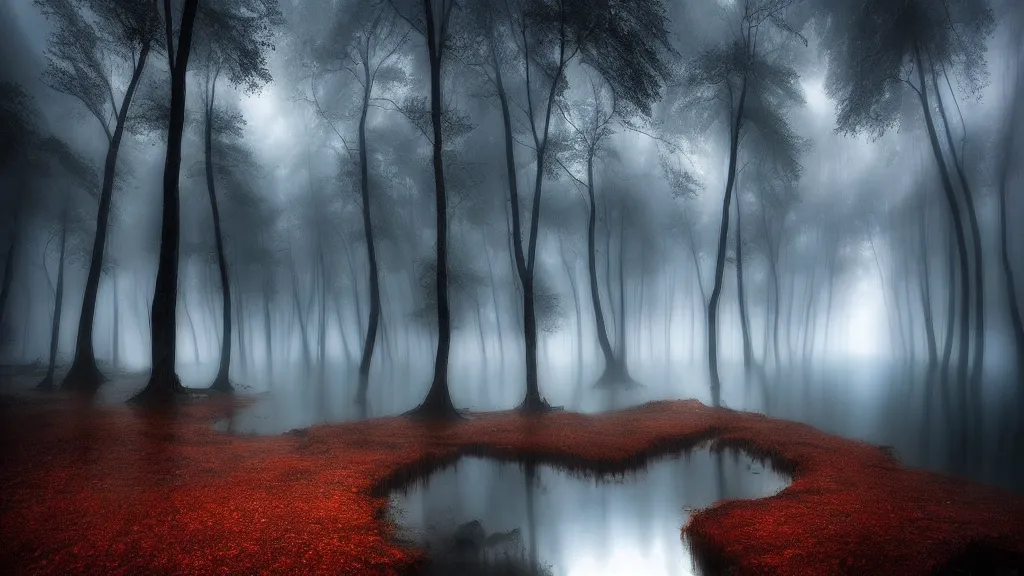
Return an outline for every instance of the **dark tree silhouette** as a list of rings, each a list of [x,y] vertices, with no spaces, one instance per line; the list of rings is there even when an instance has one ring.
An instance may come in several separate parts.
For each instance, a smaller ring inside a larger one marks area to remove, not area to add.
[[[59,186],[49,194],[46,200],[58,208],[57,213],[50,216],[55,219],[56,229],[51,240],[59,238],[57,279],[54,288],[54,303],[51,322],[51,333],[47,371],[41,382],[37,385],[37,389],[51,392],[55,387],[54,379],[63,305],[65,268],[68,257],[69,234],[77,237],[81,236],[82,220],[80,213],[74,205],[77,196],[76,192],[86,191],[90,204],[98,199],[99,187],[99,180],[93,166],[79,154],[70,149],[66,143],[55,137],[49,137],[41,143],[40,149],[60,170],[54,173],[68,176],[70,181]]]
[[[988,0],[954,0],[939,2],[916,0],[895,3],[876,0],[863,2],[841,2],[826,8],[822,26],[825,49],[829,57],[827,91],[838,103],[838,130],[849,134],[865,132],[878,136],[900,124],[903,100],[907,97],[915,98],[920,107],[954,229],[959,268],[959,336],[957,382],[960,387],[963,405],[970,406],[969,388],[973,388],[977,405],[978,385],[969,386],[971,330],[972,269],[973,274],[975,346],[983,347],[984,318],[982,265],[976,223],[971,221],[971,240],[975,247],[973,269],[963,214],[966,205],[970,220],[973,202],[965,178],[960,178],[958,191],[945,155],[949,152],[955,169],[960,170],[955,147],[945,152],[933,116],[934,106],[944,115],[936,75],[929,73],[936,68],[955,72],[968,92],[978,92],[985,82],[986,70],[985,59],[986,41],[995,26]],[[968,429],[967,423],[961,423],[960,440],[954,455],[958,467],[966,466]],[[983,357],[983,350],[975,349],[974,362],[978,371]],[[980,431],[980,420],[975,418],[975,430]]]
[[[1008,230],[1008,208],[1013,167],[1014,152],[1021,149],[1017,132],[1024,121],[1024,108],[1020,94],[1024,87],[1024,48],[1018,47],[1017,52],[1012,56],[1014,68],[1015,80],[1013,84],[1015,91],[1011,101],[1001,143],[1001,154],[998,167],[1000,264],[1003,271],[1007,310],[1014,342],[1017,376],[1020,386],[1019,397],[1024,408],[1024,324],[1017,289],[1017,279],[1011,258],[1011,249]],[[1024,25],[1018,25],[1017,30],[1023,29]]]
[[[370,109],[377,101],[375,90],[380,86],[386,88],[402,81],[405,75],[404,71],[393,64],[407,40],[410,30],[388,5],[377,2],[359,5],[354,12],[342,11],[330,34],[330,38],[317,47],[317,62],[326,71],[345,71],[355,77],[361,89],[357,133],[358,137],[357,154],[362,223],[367,253],[369,307],[367,323],[358,370],[358,386],[355,402],[365,414],[369,382],[369,374],[377,341],[382,312],[378,251],[374,232],[371,184],[367,138],[367,120]],[[348,152],[352,156],[351,151],[342,138]],[[326,116],[326,112],[320,108],[321,115]],[[339,138],[342,133],[334,128]]]
[[[97,367],[93,345],[93,329],[100,277],[102,270],[119,151],[133,101],[159,28],[160,18],[155,2],[124,2],[120,0],[36,0],[36,4],[55,27],[48,50],[49,65],[45,77],[50,88],[76,98],[100,124],[108,141],[95,235],[77,335],[75,357],[62,385],[68,389],[91,393],[99,387],[103,378]],[[125,65],[131,70],[129,81],[119,98],[108,68],[110,64]]]
[[[456,0],[391,0],[392,6],[403,19],[423,35],[426,42],[430,77],[429,114],[435,201],[436,239],[436,272],[435,276],[438,335],[433,377],[427,394],[422,404],[409,413],[415,416],[445,419],[458,418],[459,414],[452,403],[448,382],[448,367],[452,329],[448,287],[448,199],[445,181],[443,100],[442,95],[442,66],[449,46],[450,30],[453,12],[457,7]]]
[[[176,312],[177,306],[180,227],[179,185],[181,161],[181,146],[184,129],[188,63],[191,51],[199,0],[185,0],[180,23],[177,46],[175,46],[172,0],[164,0],[164,7],[167,57],[171,78],[170,113],[163,181],[162,214],[159,261],[152,305],[151,322],[152,339],[151,346],[151,375],[146,387],[131,400],[140,403],[165,404],[184,391],[175,370],[176,350]]]
[[[526,373],[526,390],[521,409],[528,412],[547,410],[548,404],[540,395],[537,365],[538,331],[535,276],[544,180],[557,160],[557,144],[552,137],[552,117],[567,86],[565,74],[571,63],[579,61],[597,70],[606,80],[618,99],[644,114],[649,114],[653,103],[657,100],[667,71],[663,58],[668,49],[664,7],[659,0],[631,0],[627,2],[585,2],[577,0],[522,0],[488,10],[483,6],[472,23],[480,29],[468,36],[483,50],[474,59],[494,87],[502,113],[507,178],[510,198],[512,247],[516,272],[521,285]],[[506,69],[518,70],[525,84],[524,120],[534,153],[534,179],[528,231],[524,238],[522,209],[515,169],[513,126],[507,87],[503,75]],[[617,376],[623,371],[615,359],[608,368]]]
[[[207,0],[197,14],[195,51],[203,69],[203,132],[205,173],[214,229],[218,269],[222,290],[222,324],[221,355],[217,374],[209,388],[226,393],[234,392],[229,377],[232,337],[231,311],[232,307],[230,279],[225,253],[220,210],[216,189],[216,172],[214,147],[218,140],[215,135],[226,134],[241,135],[240,116],[217,112],[216,100],[218,83],[222,78],[248,92],[255,92],[272,79],[267,66],[267,53],[274,48],[272,37],[274,29],[281,21],[277,0]]]
[[[795,32],[783,19],[793,0],[745,0],[740,23],[740,37],[725,44],[705,50],[691,65],[686,76],[686,83],[693,91],[694,102],[719,102],[724,108],[710,110],[711,118],[723,113],[727,115],[729,136],[729,160],[717,248],[716,264],[712,291],[707,305],[708,353],[712,403],[717,406],[721,403],[721,382],[718,363],[718,312],[724,277],[732,198],[734,193],[741,136],[745,129],[777,144],[772,148],[780,158],[795,158],[798,154],[799,141],[788,124],[786,114],[789,107],[803,102],[795,72],[792,68],[765,58],[766,47],[771,41],[767,28],[771,25],[788,34]]]

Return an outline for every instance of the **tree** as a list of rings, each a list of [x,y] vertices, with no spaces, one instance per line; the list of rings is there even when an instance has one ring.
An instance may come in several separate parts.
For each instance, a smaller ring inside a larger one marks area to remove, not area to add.
[[[55,162],[64,174],[70,177],[70,187],[68,183],[51,190],[47,201],[58,208],[57,213],[52,215],[57,225],[51,237],[51,241],[59,237],[57,280],[54,289],[54,305],[52,315],[50,348],[46,374],[43,379],[36,387],[41,390],[53,390],[56,359],[58,349],[63,302],[65,268],[68,252],[68,235],[73,235],[72,242],[77,246],[77,238],[84,237],[83,230],[85,218],[83,212],[74,205],[77,196],[74,192],[84,191],[90,200],[98,199],[99,180],[93,167],[90,163],[68,147],[66,143],[55,137],[50,137],[41,143],[40,149]],[[76,246],[72,246],[72,251],[77,253]],[[47,241],[46,248],[50,245]]]
[[[994,19],[987,0],[947,0],[939,3],[916,0],[893,3],[876,0],[855,3],[842,2],[826,10],[823,25],[825,49],[830,57],[826,90],[838,103],[837,130],[849,134],[866,132],[877,136],[900,124],[903,101],[908,97],[919,104],[954,230],[959,268],[959,348],[956,380],[966,412],[964,418],[949,428],[958,439],[952,446],[954,467],[961,470],[968,465],[972,399],[974,409],[980,409],[980,386],[975,377],[969,380],[971,327],[972,270],[973,274],[975,346],[982,347],[984,326],[983,285],[980,245],[969,186],[961,171],[959,195],[946,158],[947,151],[956,169],[961,170],[954,145],[944,152],[933,116],[933,106],[937,106],[944,117],[936,74],[928,72],[939,68],[956,75],[967,93],[979,93],[987,74],[985,62],[986,41],[994,27]],[[974,256],[972,268],[963,212],[965,204],[970,219]],[[983,350],[975,348],[975,375],[980,374]],[[973,416],[974,434],[980,434],[982,425],[980,415]],[[950,140],[948,122],[943,122],[949,146]]]
[[[272,36],[274,28],[281,20],[277,0],[217,0],[205,2],[197,14],[196,31],[196,53],[201,63],[204,82],[202,95],[204,158],[206,181],[212,215],[222,296],[223,336],[221,340],[221,355],[217,374],[210,386],[212,390],[228,393],[234,392],[229,377],[232,335],[231,313],[232,307],[231,290],[216,189],[215,145],[221,144],[221,139],[236,140],[241,139],[244,121],[239,114],[221,111],[217,107],[217,85],[222,78],[248,92],[255,92],[272,79],[267,66],[267,52],[273,49]]]
[[[371,205],[371,181],[369,167],[367,136],[367,120],[369,111],[377,96],[375,90],[379,86],[385,89],[403,81],[405,74],[402,68],[393,64],[408,39],[409,28],[402,23],[398,15],[386,5],[376,2],[368,2],[356,7],[354,16],[350,11],[344,10],[330,34],[331,39],[317,48],[317,58],[321,66],[328,70],[349,72],[356,80],[361,89],[357,132],[358,136],[358,167],[363,231],[367,253],[368,277],[370,305],[358,372],[359,380],[356,401],[365,413],[370,370],[382,314],[379,267]],[[351,156],[351,151],[343,140],[343,144]]]
[[[1011,257],[1008,223],[1011,181],[1014,164],[1014,151],[1021,149],[1018,133],[1024,121],[1024,108],[1021,101],[1024,90],[1024,49],[1018,42],[1016,51],[1011,57],[1011,64],[1014,68],[1010,102],[1002,138],[998,168],[999,218],[999,240],[1000,262],[1003,273],[1007,307],[1015,348],[1017,377],[1021,385],[1019,396],[1020,401],[1024,407],[1024,325],[1017,289],[1017,280]],[[1024,30],[1024,10],[1020,10],[1014,23],[1014,31],[1018,33]]]
[[[797,157],[799,153],[799,140],[788,123],[787,112],[791,106],[803,103],[796,73],[791,67],[765,57],[770,51],[764,46],[772,41],[766,28],[771,25],[787,34],[798,34],[782,17],[794,0],[744,0],[740,23],[740,36],[724,44],[708,48],[692,62],[686,75],[686,84],[693,92],[691,103],[718,102],[722,108],[694,108],[707,116],[704,125],[709,127],[721,115],[727,115],[729,139],[729,161],[718,242],[714,282],[707,309],[709,371],[713,405],[720,406],[721,384],[718,368],[717,334],[718,310],[723,285],[732,198],[736,180],[739,149],[742,135],[746,132],[775,145],[765,147],[772,151],[769,159],[783,161]]]
[[[69,389],[91,393],[98,388],[103,378],[96,365],[92,334],[120,146],[127,123],[132,103],[159,28],[160,16],[153,2],[124,2],[120,0],[36,0],[36,4],[55,27],[48,50],[48,68],[44,76],[50,88],[76,98],[101,126],[108,142],[94,240],[77,335],[75,356],[63,385]],[[129,78],[119,98],[115,92],[117,86],[110,73],[111,68],[128,70]]]
[[[545,410],[548,403],[540,396],[537,366],[538,333],[535,288],[535,270],[545,173],[551,170],[557,147],[552,139],[552,118],[560,98],[567,88],[566,71],[577,60],[593,68],[605,78],[619,101],[649,115],[652,104],[658,97],[667,69],[662,59],[668,47],[664,8],[660,0],[631,0],[627,2],[564,0],[523,0],[506,4],[503,12],[485,13],[477,18],[479,45],[484,53],[476,58],[495,89],[502,113],[507,175],[511,208],[511,230],[515,267],[522,288],[524,336],[526,355],[526,392],[521,408],[526,411]],[[515,175],[514,139],[508,92],[503,73],[510,68],[520,70],[525,84],[524,123],[527,127],[534,155],[534,180],[528,233],[524,239],[518,184]],[[516,56],[510,56],[507,43],[512,43]],[[619,362],[613,362],[612,369],[617,370]]]
[[[960,199],[954,186],[932,114],[932,105],[938,103],[939,94],[934,75],[929,81],[928,69],[937,67],[956,74],[969,92],[977,92],[985,82],[985,41],[993,29],[994,21],[987,0],[949,0],[941,2],[914,0],[893,3],[880,0],[869,0],[865,2],[839,2],[825,9],[822,24],[825,49],[829,57],[826,92],[838,102],[837,131],[849,134],[865,132],[877,137],[900,124],[904,97],[915,96],[924,118],[929,140],[953,223],[960,268],[960,321],[958,382],[966,383],[969,364],[970,331],[971,269]],[[980,258],[978,246],[975,252],[975,296],[981,304]],[[983,311],[979,305],[975,313],[975,329],[978,345],[982,345]],[[974,358],[981,360],[980,350]]]
[[[175,48],[172,4],[171,0],[164,0],[166,45],[171,81],[171,95],[167,145],[163,178],[162,215],[159,261],[152,305],[151,322],[152,339],[151,346],[151,375],[146,387],[133,398],[135,402],[160,404],[172,401],[175,395],[184,391],[175,370],[176,350],[176,316],[178,285],[178,263],[180,228],[179,184],[181,161],[181,146],[184,129],[188,63],[191,51],[199,0],[184,0],[177,44]]]
[[[433,418],[459,418],[458,413],[453,406],[448,385],[448,365],[452,329],[448,289],[447,228],[447,191],[445,183],[442,83],[442,67],[449,43],[451,16],[457,5],[456,0],[425,0],[401,2],[401,6],[395,5],[401,0],[391,0],[392,5],[403,19],[423,35],[426,42],[430,77],[430,95],[429,100],[433,171],[435,194],[436,246],[436,272],[435,276],[438,329],[438,341],[435,358],[433,378],[426,397],[421,405],[410,414]],[[405,4],[414,4],[419,10],[413,9]]]
[[[604,149],[607,139],[614,134],[614,122],[617,116],[624,112],[610,86],[599,77],[590,79],[590,96],[583,101],[573,102],[570,106],[559,106],[563,117],[571,128],[574,135],[571,163],[584,163],[586,168],[585,181],[580,180],[587,190],[588,209],[587,230],[587,260],[590,292],[599,345],[605,360],[605,371],[598,380],[598,385],[621,385],[632,382],[623,358],[617,357],[611,343],[601,302],[598,281],[596,240],[597,203],[594,179],[594,160]]]

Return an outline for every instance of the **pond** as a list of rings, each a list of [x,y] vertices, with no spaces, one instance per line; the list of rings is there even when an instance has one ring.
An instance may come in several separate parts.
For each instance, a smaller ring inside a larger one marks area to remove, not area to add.
[[[478,574],[574,576],[605,576],[629,574],[652,576],[676,576],[699,575],[680,531],[694,510],[707,507],[719,500],[759,498],[776,494],[788,485],[789,480],[740,452],[696,450],[676,456],[651,460],[645,469],[623,475],[594,477],[547,465],[502,462],[494,459],[468,457],[391,496],[391,513],[399,527],[400,538],[427,550],[432,562],[427,574]],[[534,572],[527,568],[532,565],[541,567]]]

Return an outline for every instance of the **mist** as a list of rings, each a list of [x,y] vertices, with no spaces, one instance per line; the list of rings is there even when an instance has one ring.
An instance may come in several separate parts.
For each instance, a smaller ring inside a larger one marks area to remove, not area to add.
[[[113,0],[36,0],[0,5],[0,248],[3,252],[0,343],[3,394],[75,393],[100,406],[167,406],[198,396],[226,395],[247,403],[215,428],[241,435],[275,436],[316,426],[400,416],[454,421],[490,411],[607,413],[662,400],[696,400],[710,407],[764,414],[892,450],[904,465],[1024,492],[1024,325],[1021,318],[1024,233],[1016,222],[1024,210],[1024,83],[1024,5],[1011,1],[909,2],[903,11],[884,2],[802,0],[626,1],[192,0],[132,4]]]

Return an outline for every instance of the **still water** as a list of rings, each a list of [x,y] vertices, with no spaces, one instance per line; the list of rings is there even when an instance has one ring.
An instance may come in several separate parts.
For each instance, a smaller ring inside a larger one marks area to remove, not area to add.
[[[624,476],[586,477],[553,466],[503,462],[491,459],[468,457],[391,496],[391,513],[400,527],[400,537],[427,549],[433,559],[474,556],[490,558],[512,556],[529,566],[531,557],[551,576],[604,576],[634,574],[653,576],[686,576],[698,574],[680,531],[693,511],[723,499],[766,497],[780,492],[789,480],[740,452],[697,450],[682,455],[650,461],[645,469]]]

